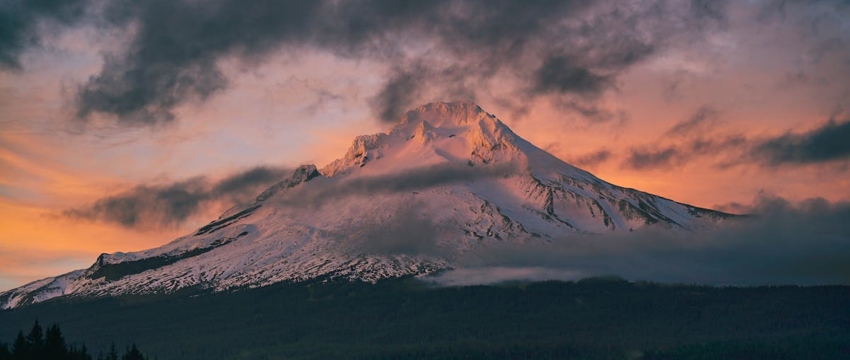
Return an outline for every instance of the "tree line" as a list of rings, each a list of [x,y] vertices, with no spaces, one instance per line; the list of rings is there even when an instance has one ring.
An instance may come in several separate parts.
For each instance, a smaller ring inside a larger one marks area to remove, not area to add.
[[[119,359],[126,346],[136,341],[148,355],[164,359],[227,360],[236,358],[309,360],[322,359],[568,359],[604,360],[629,358],[654,359],[800,359],[815,360],[850,359],[850,286],[810,286],[720,287],[629,282],[619,278],[600,278],[566,282],[505,283],[491,286],[435,287],[411,277],[381,281],[375,284],[332,279],[298,283],[282,283],[249,290],[209,293],[202,289],[188,289],[181,293],[140,295],[49,302],[0,312],[0,341],[14,340],[19,328],[29,330],[36,317],[44,324],[59,323],[71,344],[87,343],[90,356],[96,359],[100,349],[109,357],[110,339],[118,345],[117,355],[108,359]]]
[[[58,325],[54,324],[44,330],[37,319],[26,337],[21,329],[11,345],[0,342],[0,360],[94,360],[85,344],[77,345],[67,343]],[[113,342],[107,353],[99,352],[96,360],[149,360],[138,348],[135,343],[128,347],[120,357]]]

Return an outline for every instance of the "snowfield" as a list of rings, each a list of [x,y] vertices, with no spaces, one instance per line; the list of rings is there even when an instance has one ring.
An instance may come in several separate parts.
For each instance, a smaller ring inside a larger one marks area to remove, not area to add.
[[[732,215],[676,202],[640,191],[613,185],[558,159],[515,134],[497,118],[470,102],[432,103],[408,112],[390,132],[357,137],[345,156],[320,169],[313,165],[305,165],[258,196],[256,202],[246,207],[230,209],[217,220],[164,246],[139,252],[102,254],[90,268],[38,281],[0,294],[0,308],[12,308],[62,296],[100,296],[168,292],[193,285],[215,290],[262,286],[283,281],[299,281],[323,276],[371,281],[399,276],[428,274],[455,266],[457,257],[500,243],[550,243],[576,235],[632,231],[651,226],[684,232],[714,225]]]

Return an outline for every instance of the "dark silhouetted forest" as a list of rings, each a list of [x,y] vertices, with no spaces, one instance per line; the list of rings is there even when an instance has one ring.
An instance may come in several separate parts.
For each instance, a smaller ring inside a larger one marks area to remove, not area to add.
[[[66,336],[96,349],[108,349],[111,342],[142,345],[147,356],[165,359],[532,359],[850,359],[850,286],[719,287],[628,282],[617,278],[591,279],[573,282],[514,283],[491,286],[435,287],[412,278],[386,280],[375,284],[324,279],[303,283],[282,283],[261,288],[211,294],[194,288],[168,294],[89,299],[73,298],[0,312],[0,339],[15,337],[14,329],[29,327],[35,317],[46,323],[61,323]]]
[[[23,330],[19,330],[14,340],[11,344],[0,342],[0,360],[94,360],[85,344],[73,345],[68,344],[59,326],[54,324],[44,330],[37,319],[25,337]],[[123,355],[119,356],[114,342],[107,353],[100,352],[96,359],[101,360],[148,360],[134,344],[126,349]]]

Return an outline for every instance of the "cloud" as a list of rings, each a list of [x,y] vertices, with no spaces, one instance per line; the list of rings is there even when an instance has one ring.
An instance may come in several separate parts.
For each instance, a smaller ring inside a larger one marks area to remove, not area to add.
[[[644,170],[667,169],[680,166],[691,160],[703,157],[720,157],[721,161],[716,166],[721,167],[739,164],[746,158],[746,152],[752,145],[752,140],[740,134],[719,136],[715,139],[699,136],[687,136],[685,140],[669,144],[647,144],[631,148],[625,160],[621,163],[621,167],[636,170]]]
[[[673,146],[669,146],[661,149],[633,149],[630,153],[629,157],[624,161],[624,166],[637,170],[642,170],[658,168],[668,168],[678,163],[682,155],[677,147]]]
[[[402,111],[419,103],[460,97],[471,100],[486,95],[514,98],[523,105],[542,97],[564,105],[592,121],[621,118],[597,102],[599,96],[616,90],[619,77],[630,69],[677,46],[704,43],[712,32],[728,25],[731,13],[753,13],[766,23],[778,14],[794,16],[792,25],[808,32],[807,45],[814,44],[806,53],[839,51],[844,48],[831,31],[840,29],[830,17],[811,15],[806,11],[823,8],[814,15],[845,9],[841,2],[823,1],[807,8],[795,2],[762,2],[758,4],[698,0],[686,1],[652,0],[624,5],[617,1],[499,0],[442,0],[399,3],[385,0],[256,1],[248,6],[238,0],[108,1],[33,1],[11,0],[0,5],[0,18],[8,19],[0,36],[0,65],[17,66],[19,54],[45,35],[38,25],[49,21],[67,26],[94,23],[107,33],[125,36],[123,48],[105,50],[102,70],[78,86],[75,98],[76,115],[80,120],[103,115],[127,126],[149,126],[173,121],[176,108],[184,104],[207,101],[227,88],[231,82],[219,63],[235,63],[247,71],[277,55],[293,56],[312,51],[335,54],[338,58],[378,62],[386,67],[385,80],[373,94],[371,104],[376,117],[393,122]]]
[[[600,150],[586,154],[572,161],[570,163],[579,166],[593,166],[607,161],[611,158],[612,154],[609,150],[605,149]]]
[[[372,100],[372,107],[381,120],[388,122],[396,121],[400,115],[404,113],[421,93],[423,85],[423,79],[427,76],[425,68],[420,66],[414,66],[410,68],[396,68],[380,91]]]
[[[210,182],[203,176],[163,185],[142,185],[126,192],[96,200],[93,204],[79,208],[66,210],[61,214],[66,217],[101,221],[139,230],[170,228],[180,225],[201,211],[203,207],[217,202],[230,206],[250,200],[261,191],[284,177],[289,171],[279,168],[257,167],[246,171],[234,174],[216,182]]]
[[[663,229],[648,229],[624,234],[574,237],[554,240],[548,244],[505,244],[462,258],[463,268],[438,275],[434,280],[447,285],[493,282],[524,279],[537,280],[553,279],[572,280],[583,277],[617,275],[632,280],[645,280],[671,283],[692,283],[718,285],[819,284],[850,284],[850,236],[850,202],[829,202],[823,199],[809,199],[795,204],[778,197],[759,197],[751,206],[753,216],[719,224],[717,228],[686,232],[676,232]]]
[[[720,157],[725,158],[718,164],[720,168],[744,164],[758,164],[770,167],[789,166],[802,166],[814,164],[823,164],[850,160],[850,119],[840,123],[832,119],[818,128],[802,133],[788,132],[782,135],[773,137],[755,137],[738,134],[724,135],[711,138],[695,134],[695,129],[706,126],[706,122],[713,118],[711,110],[705,111],[699,110],[688,120],[678,123],[664,134],[674,134],[682,136],[683,140],[665,143],[644,144],[631,148],[621,164],[623,168],[638,170],[664,169],[679,166],[691,160],[702,157]]]
[[[198,177],[162,185],[141,185],[122,193],[101,198],[86,206],[65,210],[62,216],[110,223],[138,230],[171,228],[181,225],[195,215],[200,214],[205,207],[218,204],[228,207],[236,205],[245,205],[266,189],[290,175],[293,170],[269,167],[256,167],[213,182],[204,177]],[[341,180],[324,178],[313,180],[308,185],[295,188],[271,199],[277,206],[318,207],[331,200],[352,196],[365,196],[384,193],[408,192],[447,184],[508,175],[516,171],[517,164],[509,163],[483,167],[458,166],[451,164],[431,166],[391,175],[348,178]],[[400,209],[398,216],[405,217],[405,209]]]
[[[233,174],[221,180],[212,186],[209,192],[216,196],[227,196],[232,197],[234,201],[243,198],[255,196],[257,187],[263,187],[277,182],[291,173],[290,169],[259,166],[240,173]]]
[[[569,281],[580,280],[588,275],[564,269],[542,267],[534,266],[522,267],[488,266],[489,267],[469,268],[460,268],[447,271],[439,272],[434,275],[424,278],[425,281],[445,286],[466,286],[495,284],[513,281],[543,281],[554,280]]]
[[[703,105],[696,110],[688,119],[679,122],[668,130],[664,135],[671,136],[681,136],[690,134],[697,130],[703,130],[717,120],[718,116],[718,111],[713,107],[709,105]]]
[[[83,18],[85,6],[89,3],[85,0],[44,0],[40,1],[18,0],[7,0],[0,3],[0,68],[19,70],[23,67],[20,62],[21,53],[30,47],[39,45],[42,39],[38,30],[39,25],[45,22],[50,22],[60,24],[71,24]]]
[[[326,178],[319,181],[313,181],[307,186],[301,187],[288,192],[277,198],[278,205],[303,207],[308,206],[318,207],[331,200],[337,200],[349,196],[368,196],[372,195],[415,191],[453,183],[505,176],[516,173],[520,165],[513,163],[493,164],[486,166],[469,166],[448,163],[415,168],[397,173],[372,176],[347,177],[342,179]]]
[[[421,216],[418,210],[421,204],[415,202],[400,206],[386,222],[368,224],[358,229],[357,235],[352,236],[347,234],[346,241],[352,240],[361,242],[358,248],[368,254],[399,255],[430,255],[439,256],[440,254],[437,242],[439,234],[436,225],[430,220]]]
[[[665,132],[659,141],[649,144],[636,146],[629,150],[627,158],[622,162],[622,167],[637,170],[663,169],[678,166],[693,158],[710,155],[739,148],[747,141],[744,137],[739,135],[725,136],[725,138],[715,139],[709,138],[701,135],[718,119],[718,111],[710,105],[703,105],[698,108],[687,118],[677,123]],[[666,145],[660,140],[667,140]]]
[[[536,93],[570,93],[584,95],[594,96],[599,94],[613,86],[612,77],[595,73],[587,68],[575,65],[568,59],[564,57],[555,57],[546,60],[543,64],[537,71],[533,83],[532,91]]]
[[[718,1],[714,0],[691,0],[689,5],[692,13],[699,18],[709,18],[721,22],[725,21],[727,17],[726,14],[729,1],[723,0]]]
[[[850,160],[850,119],[840,124],[833,119],[816,129],[801,134],[789,133],[773,138],[764,140],[753,147],[752,156],[760,160],[765,164],[770,166],[815,164],[833,161]]]
[[[228,78],[218,64],[224,60],[238,62],[247,70],[281,52],[292,55],[311,50],[331,53],[341,58],[374,61],[388,66],[387,80],[373,98],[373,108],[378,117],[388,121],[426,96],[439,98],[461,94],[470,99],[488,91],[495,79],[511,81],[514,94],[525,102],[542,96],[568,101],[574,97],[587,101],[615,88],[618,74],[647,59],[676,39],[700,37],[696,24],[716,21],[720,16],[704,16],[724,11],[714,5],[695,6],[659,0],[624,7],[615,1],[589,2],[576,1],[452,0],[404,2],[381,0],[341,1],[259,1],[248,5],[235,0],[192,1],[188,0],[112,1],[97,7],[79,0],[61,3],[90,5],[85,9],[98,25],[128,36],[125,47],[105,54],[103,69],[78,86],[75,102],[79,120],[99,114],[115,118],[119,124],[137,127],[174,121],[174,109],[184,103],[206,101],[228,87]],[[32,12],[32,19],[48,18],[60,12]],[[28,45],[15,39],[15,54]]]
[[[730,202],[723,204],[717,204],[711,207],[713,209],[724,212],[734,214],[746,214],[752,212],[752,208],[748,205],[737,202]]]

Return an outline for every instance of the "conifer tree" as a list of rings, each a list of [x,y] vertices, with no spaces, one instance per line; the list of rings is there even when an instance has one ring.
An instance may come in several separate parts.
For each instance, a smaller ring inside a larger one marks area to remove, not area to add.
[[[7,344],[1,343],[0,344],[0,360],[10,360],[11,358],[11,353]]]
[[[79,350],[74,349],[71,359],[76,360],[90,360],[92,359],[85,344],[83,344]]]
[[[26,339],[29,349],[29,355],[30,359],[42,359],[44,354],[44,337],[43,330],[38,321],[36,320],[30,332],[27,336]]]
[[[32,357],[29,345],[22,332],[23,331],[19,331],[17,336],[13,344],[12,351],[12,359],[17,360],[24,360],[28,359]]]
[[[53,323],[45,332],[37,320],[26,337],[20,329],[10,348],[8,343],[0,342],[0,360],[92,360],[92,356],[84,343],[79,347],[68,344],[58,325]],[[134,343],[131,347],[127,347],[123,357],[119,355],[113,342],[106,356],[102,351],[98,354],[97,360],[147,360]]]
[[[114,343],[111,343],[110,350],[110,351],[106,357],[105,356],[105,360],[119,360],[119,359],[116,348]]]
[[[138,349],[135,343],[134,343],[131,348],[127,348],[126,353],[122,356],[121,360],[146,360],[146,359],[143,355]]]
[[[65,340],[58,325],[55,324],[47,329],[44,342],[44,354],[47,359],[63,359],[67,358],[68,352]]]

